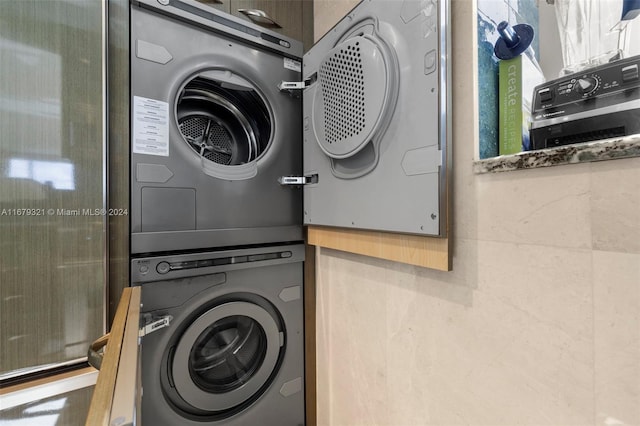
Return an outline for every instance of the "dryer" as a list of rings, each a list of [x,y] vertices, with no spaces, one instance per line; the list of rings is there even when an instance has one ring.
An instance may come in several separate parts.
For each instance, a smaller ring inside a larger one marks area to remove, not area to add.
[[[133,0],[132,15],[132,186],[131,217],[133,253],[293,241],[302,239],[301,224],[445,237],[447,233],[450,132],[449,48],[449,0],[405,0],[361,1],[300,59],[301,44],[189,0]]]
[[[142,301],[141,316],[145,333],[141,340],[142,396],[141,424],[158,426],[193,425],[255,425],[302,426],[305,422],[304,399],[303,272],[304,245],[282,245],[259,248],[152,257],[132,260],[132,284],[142,286]]]
[[[302,44],[191,0],[132,0],[131,11],[131,249],[133,254],[174,250],[184,250],[302,240],[302,193],[278,185],[279,176],[301,173],[301,99],[277,88],[283,80],[300,79]]]

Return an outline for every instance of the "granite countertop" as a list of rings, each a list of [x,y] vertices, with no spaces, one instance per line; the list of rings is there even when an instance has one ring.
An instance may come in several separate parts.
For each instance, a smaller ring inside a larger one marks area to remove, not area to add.
[[[506,155],[475,161],[473,165],[475,174],[480,174],[563,165],[633,157],[640,157],[640,134],[591,142],[533,151],[527,151],[511,155]]]

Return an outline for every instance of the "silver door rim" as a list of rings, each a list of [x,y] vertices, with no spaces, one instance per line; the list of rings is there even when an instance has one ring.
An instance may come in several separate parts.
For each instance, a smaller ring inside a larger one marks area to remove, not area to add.
[[[211,412],[217,412],[231,409],[243,403],[254,395],[266,382],[275,368],[278,360],[280,349],[280,331],[273,317],[261,306],[249,302],[238,301],[221,304],[211,309],[196,319],[182,335],[176,348],[174,359],[172,364],[174,384],[179,395],[189,404],[198,409]],[[246,316],[256,321],[263,329],[266,336],[267,349],[262,364],[249,380],[242,386],[224,394],[214,394],[205,391],[196,385],[191,378],[189,367],[189,358],[191,350],[195,341],[206,328],[222,318],[239,315]]]

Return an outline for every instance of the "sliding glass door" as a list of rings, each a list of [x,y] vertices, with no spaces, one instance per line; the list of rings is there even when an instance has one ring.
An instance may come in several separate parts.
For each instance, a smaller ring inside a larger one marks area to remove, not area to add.
[[[99,0],[0,0],[0,380],[76,362],[85,356],[89,343],[101,335],[105,328],[106,260],[107,246],[105,209],[106,205],[105,34],[105,4]]]

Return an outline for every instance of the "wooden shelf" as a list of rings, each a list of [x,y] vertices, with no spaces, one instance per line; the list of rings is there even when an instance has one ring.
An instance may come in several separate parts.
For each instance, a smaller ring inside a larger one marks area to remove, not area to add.
[[[449,242],[448,238],[441,238],[358,230],[310,226],[307,231],[307,244],[404,263],[444,271],[451,271],[451,260]]]

